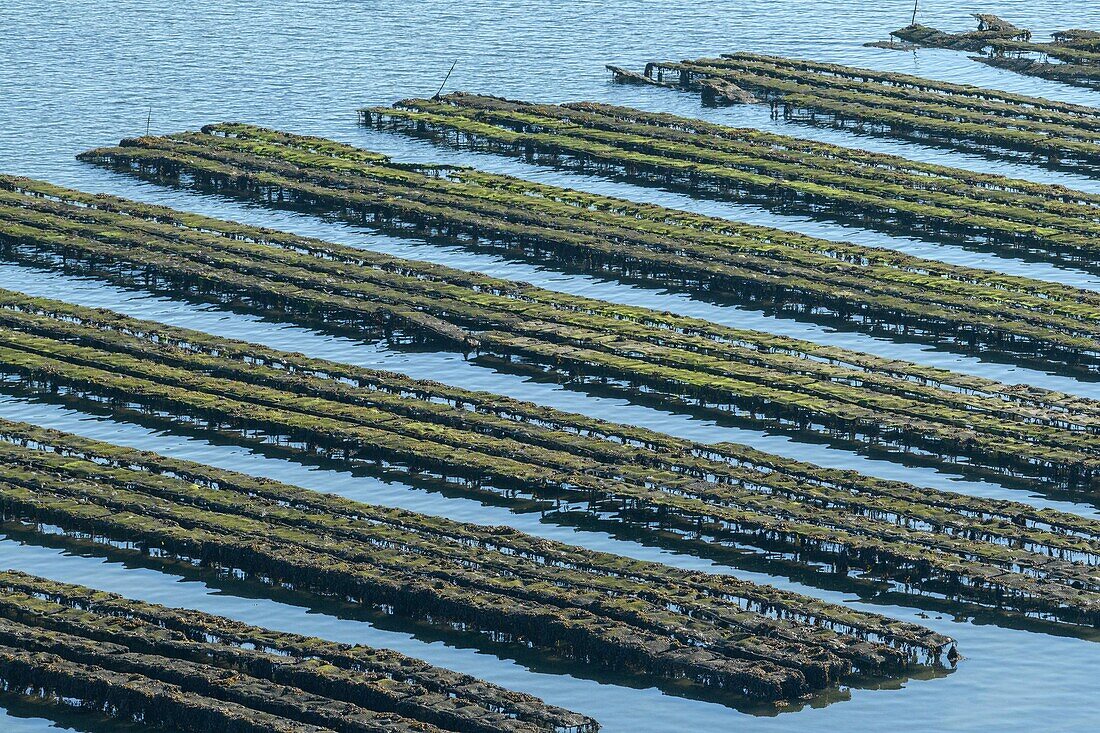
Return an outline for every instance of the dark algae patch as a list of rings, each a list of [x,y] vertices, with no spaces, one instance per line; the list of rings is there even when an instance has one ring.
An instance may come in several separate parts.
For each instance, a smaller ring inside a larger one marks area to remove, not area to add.
[[[980,28],[976,31],[961,33],[948,33],[919,24],[911,25],[893,32],[892,36],[913,45],[985,53],[970,57],[976,61],[1018,73],[1085,87],[1100,88],[1100,32],[1086,29],[1069,29],[1052,33],[1050,42],[1040,42],[1033,40],[1031,32],[1017,27],[995,16],[977,15]]]
[[[546,704],[536,698],[389,651],[272,631],[197,611],[171,608],[129,599],[113,594],[9,571],[0,573],[0,682],[4,690],[113,718],[181,731],[345,731],[389,733],[448,731],[594,733],[599,725],[587,717]]]
[[[891,32],[891,36],[913,45],[968,51],[979,51],[994,43],[1002,41],[1030,41],[1032,35],[1030,30],[1021,28],[997,16],[989,14],[974,14],[978,24],[977,30],[961,33],[948,33],[917,23],[912,24],[901,29]]]
[[[1056,364],[1079,373],[1097,373],[1100,357],[1096,337],[1100,298],[1090,291],[922,259],[889,250],[828,241],[782,231],[464,169],[447,171],[358,161],[359,149],[326,141],[325,154],[314,151],[315,140],[234,126],[168,138],[143,138],[119,147],[88,152],[82,157],[165,182],[186,182],[201,189],[341,218],[399,234],[437,237],[542,262],[549,255],[561,264],[598,274],[688,290],[704,297],[770,309],[797,317],[908,339],[942,343],[1007,359]],[[514,153],[540,155],[541,144],[588,146],[586,127],[565,136],[522,133],[469,118],[481,112],[441,102],[446,115],[406,110],[370,112],[374,122],[410,130],[435,128],[435,136],[493,141]],[[598,144],[609,170],[623,172],[624,161],[644,157],[635,177],[672,179],[701,167],[697,164],[622,150]],[[1084,259],[1097,240],[1085,235],[993,218],[997,225],[1016,229],[1028,240],[1041,233],[1077,247],[1075,258]],[[1081,211],[1083,230],[1095,228],[1085,215],[1099,199],[1086,193],[1076,203],[1047,201],[1048,187],[1020,183],[1041,206]],[[555,149],[549,160],[603,171],[603,162]],[[663,134],[667,124],[623,123]],[[642,113],[614,108],[597,112],[599,117]],[[702,166],[719,177],[733,175],[727,167]],[[772,179],[752,173],[735,173],[769,186]],[[588,116],[586,110],[560,110],[558,114]],[[954,209],[934,207],[945,216],[955,216]],[[935,189],[940,178],[924,176]],[[977,200],[976,207],[1001,205]],[[498,101],[460,97],[465,102]],[[816,187],[809,181],[791,185]],[[1042,213],[1045,222],[1058,217]]]
[[[61,16],[17,0],[0,5],[3,108],[0,175],[0,733],[175,731],[182,733],[719,733],[1093,730],[1100,635],[1100,89],[1092,80],[1100,44],[1091,2],[939,7],[922,3],[692,3],[291,3],[67,3]],[[902,30],[880,50],[861,46],[906,23],[929,23]]]
[[[10,179],[20,190],[0,192],[0,239],[10,257],[97,274],[149,289],[168,287],[260,312],[368,337],[423,340],[448,348],[526,362],[566,378],[608,386],[628,395],[641,393],[674,406],[701,405],[752,423],[854,443],[899,454],[919,449],[922,460],[946,463],[976,472],[1013,478],[1034,477],[1056,487],[1093,494],[1098,464],[1098,406],[1091,400],[978,378],[638,308],[555,293],[530,286],[148,206]],[[1087,303],[1066,303],[1066,310],[1089,308]]]
[[[674,679],[764,701],[798,698],[834,685],[854,674],[890,675],[953,656],[951,639],[924,628],[728,577],[691,572],[542,540],[508,528],[471,525],[395,509],[377,507],[269,481],[15,423],[2,425],[4,462],[0,472],[0,502],[9,521],[48,524],[91,541],[124,543],[155,558],[188,558],[207,567],[263,578],[270,583],[381,609],[401,617],[426,620],[521,643],[592,667]]]
[[[451,348],[523,362],[579,382],[587,382],[671,404],[719,410],[753,424],[911,455],[966,471],[1015,479],[1030,477],[1060,488],[1093,493],[1097,461],[1095,403],[1055,393],[1005,384],[644,309],[559,294],[526,285],[102,197],[94,197],[19,179],[8,179],[9,192],[0,193],[0,237],[11,257],[105,275],[145,288],[166,284],[206,298],[229,300],[255,310],[377,338],[396,331]],[[539,186],[530,193],[503,188],[514,180],[493,178],[477,188],[477,208],[492,206],[499,220],[440,209],[438,226],[475,232],[480,241],[515,231],[544,250],[578,237],[576,255],[620,257],[626,236],[667,243],[634,230],[676,230],[657,216],[697,218],[660,207],[637,207],[636,216],[592,210],[593,227],[613,240],[598,239],[575,214],[587,195]],[[1011,310],[1035,324],[1019,327],[1045,343],[1079,344],[1074,360],[1089,361],[1097,343],[1089,333],[1100,310],[1095,293],[976,271],[962,271],[984,279],[979,288],[938,274],[960,271],[949,267],[933,276],[916,275],[905,300],[893,298],[897,308],[926,312],[919,299],[938,287],[960,310],[951,319],[977,341],[977,328],[1008,328],[1010,323],[993,312]],[[437,185],[459,189],[469,186],[385,166],[372,166],[346,184],[372,185],[373,175],[408,177],[415,183],[394,199],[308,184],[317,194],[366,206],[393,206],[396,211],[424,210],[417,198]],[[720,236],[711,248],[697,249],[705,227],[720,224],[701,218],[675,241],[679,254],[637,246],[637,256],[667,271],[675,263],[708,278],[722,274]],[[494,200],[498,195],[531,203],[515,207],[514,217],[540,217],[528,209],[546,204],[543,226],[514,226]],[[751,240],[765,262],[781,245]],[[145,148],[121,148],[111,156],[143,155]],[[730,254],[738,268],[750,258],[741,251]],[[908,332],[909,317],[898,313],[898,329]],[[831,291],[837,299],[856,295],[856,290]],[[910,275],[883,267],[898,282]],[[463,170],[461,177],[481,180],[482,174]],[[549,226],[545,220],[553,210],[561,220]],[[595,198],[598,206],[611,206],[616,200]],[[809,274],[796,285],[814,287]],[[1055,322],[1073,331],[1059,336]],[[157,150],[155,166],[168,165]],[[287,187],[308,185],[285,178]],[[604,220],[623,224],[604,229]]]
[[[1095,267],[1100,195],[948,167],[743,128],[733,128],[674,115],[594,103],[542,105],[467,94],[452,94],[441,100],[404,100],[391,109],[377,108],[363,112],[364,121],[391,125],[414,134],[432,134],[444,142],[472,145],[552,164],[641,182],[682,188],[693,194],[749,202],[786,211],[796,211],[866,226],[1018,254],[1033,250],[1047,253],[1047,259]]]
[[[781,553],[827,580],[835,573],[884,582],[900,592],[936,594],[974,605],[1077,625],[1096,625],[1100,611],[1095,572],[1100,555],[1095,520],[1015,503],[953,494],[816,467],[730,443],[703,444],[508,399],[298,355],[56,302],[5,293],[0,314],[0,371],[18,378],[21,388],[48,398],[61,397],[144,413],[172,425],[214,431],[244,442],[266,442],[293,454],[410,471],[482,492],[518,492],[546,502],[566,501],[595,513],[619,512],[632,525],[719,546],[731,541],[756,554]],[[8,447],[0,474],[14,482],[8,504],[17,515],[93,532],[139,532],[131,539],[143,543],[162,535],[160,521],[143,524],[153,510],[128,478],[126,493],[92,494],[107,476],[76,492],[69,481],[47,487],[38,477],[47,455]],[[246,522],[219,517],[215,525],[188,524],[174,504],[155,511],[164,520],[236,536],[238,531],[273,537],[272,508]],[[285,539],[321,556],[361,557],[343,542],[314,544],[307,533],[329,525],[294,521]],[[295,583],[321,583],[317,591],[344,596],[325,584],[332,572],[323,562],[313,570],[289,568]],[[436,594],[441,606],[430,613],[472,623],[493,605],[469,616],[455,598]],[[682,675],[740,689],[733,679],[684,668]],[[939,655],[945,642],[909,637],[904,645]],[[383,583],[379,603],[398,605],[408,600]],[[846,633],[867,633],[885,640],[884,631],[844,621]],[[49,471],[73,472],[78,464],[49,458]],[[530,634],[535,617],[523,617],[510,633]],[[263,555],[250,570],[272,575],[270,559]],[[495,579],[483,587],[502,593],[513,586]],[[583,635],[575,643],[596,644],[585,658],[607,648]],[[643,655],[635,661],[642,669],[664,667]],[[133,523],[115,525],[120,512],[133,512]],[[202,505],[203,511],[231,511],[229,506]],[[174,549],[194,553],[196,547],[185,542]],[[26,444],[13,427],[11,444]],[[218,564],[237,557],[217,551]],[[784,681],[760,690],[788,690]],[[22,461],[35,473],[23,481]],[[175,493],[160,498],[176,503]]]
[[[739,51],[716,58],[649,62],[643,73],[612,71],[620,81],[637,84],[639,75],[656,84],[699,91],[706,101],[721,104],[746,101],[714,90],[732,88],[770,105],[775,115],[808,124],[829,125],[1013,159],[1022,158],[1094,174],[1100,161],[1100,112],[1096,108],[975,86],[936,81],[913,75]]]

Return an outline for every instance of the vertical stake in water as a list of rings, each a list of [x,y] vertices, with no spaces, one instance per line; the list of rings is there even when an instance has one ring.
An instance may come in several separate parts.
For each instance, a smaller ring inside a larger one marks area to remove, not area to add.
[[[918,7],[919,0],[914,0],[914,4],[913,9],[911,23],[910,25],[915,25],[915,21]]]
[[[152,105],[150,104],[147,116],[147,122],[146,137],[150,136],[151,120],[151,115]]]
[[[436,93],[432,98],[434,100],[438,100],[450,76],[454,69],[457,64],[457,59],[452,65],[446,75],[442,83]]]

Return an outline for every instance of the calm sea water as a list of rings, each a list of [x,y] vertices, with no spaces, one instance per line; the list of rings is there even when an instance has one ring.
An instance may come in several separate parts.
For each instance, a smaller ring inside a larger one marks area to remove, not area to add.
[[[590,98],[751,126],[1100,192],[1100,180],[895,141],[773,122],[760,107],[703,109],[693,95],[612,85],[602,66],[608,62],[638,68],[647,60],[753,50],[871,66],[1097,105],[1100,93],[1000,72],[945,51],[904,53],[860,47],[909,21],[909,0],[867,3],[780,0],[739,2],[422,2],[192,0],[186,3],[5,0],[0,6],[0,170],[329,238],[344,243],[516,278],[564,291],[641,304],[973,373],[1100,398],[1100,385],[939,349],[832,329],[672,293],[562,273],[549,261],[540,266],[356,230],[318,220],[150,186],[75,162],[76,152],[146,131],[169,132],[223,120],[241,120],[335,138],[409,159],[465,162],[530,178],[910,252],[918,255],[1100,289],[1097,275],[923,241],[559,172],[489,155],[457,152],[356,127],[356,107],[433,94],[453,61],[459,61],[448,87],[550,102]],[[801,711],[762,716],[604,677],[597,678],[470,638],[362,615],[207,577],[141,567],[127,557],[70,551],[20,534],[0,536],[0,565],[163,603],[196,607],[270,627],[389,647],[498,682],[596,716],[608,731],[720,731],[1095,730],[1100,724],[1100,641],[918,607],[913,601],[861,598],[815,587],[802,579],[735,568],[595,529],[577,530],[534,513],[449,495],[396,480],[303,465],[249,449],[1,392],[0,414],[370,501],[471,521],[511,524],[528,532],[604,550],[740,576],[930,625],[957,638],[966,659],[946,678],[906,681],[889,689],[846,689]],[[805,460],[977,495],[1007,497],[1093,516],[1093,507],[811,442],[593,395],[467,362],[455,354],[399,351],[43,271],[0,264],[0,287],[70,300],[321,356],[503,393],[702,440],[734,440]],[[1100,27],[1100,6],[1091,1],[924,3],[919,20],[946,29],[970,28],[969,12],[995,12],[1042,35],[1063,27]],[[52,727],[116,730],[1,699],[0,731],[42,731]]]

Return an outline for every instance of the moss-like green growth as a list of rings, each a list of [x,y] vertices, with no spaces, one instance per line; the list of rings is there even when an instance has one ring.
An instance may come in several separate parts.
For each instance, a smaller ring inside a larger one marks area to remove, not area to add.
[[[711,87],[701,82],[719,82],[751,92],[757,99],[772,104],[773,112],[809,124],[855,125],[861,132],[894,136],[1012,158],[1040,156],[1052,164],[1094,172],[1100,162],[1100,115],[1095,108],[967,85],[940,82],[916,76],[739,51],[716,59],[708,58],[678,62],[654,62],[647,65],[645,77],[661,84],[702,90],[705,95]],[[992,60],[1027,61],[999,55]]]
[[[625,515],[658,516],[660,528],[704,534],[717,543],[731,539],[764,552],[786,551],[808,565],[818,559],[905,581],[905,585],[984,603],[995,597],[1000,605],[1080,623],[1093,623],[1100,603],[1092,570],[1100,559],[1100,526],[1091,520],[1016,504],[967,497],[822,469],[732,445],[705,445],[492,396],[335,363],[50,301],[0,293],[0,370],[20,376],[27,389],[100,399],[251,440],[272,440],[291,453],[319,452],[354,465],[365,461],[432,475],[487,491],[517,491],[544,500],[568,499],[599,512],[616,505]],[[44,484],[24,477],[27,469],[103,483],[115,472],[91,467],[107,461],[123,468],[144,465],[138,457],[117,458],[100,447],[88,466],[0,445],[0,478],[37,492]],[[258,514],[221,494],[201,499],[200,506],[231,513],[236,531],[247,531],[242,515],[273,522],[275,509]],[[62,440],[26,436],[26,428],[11,428],[7,440],[14,445]],[[301,501],[251,488],[245,492],[297,506]],[[336,526],[304,519],[291,521],[294,530]],[[171,468],[174,474],[211,483],[193,468]],[[67,438],[62,453],[87,454]],[[136,489],[141,480],[126,478],[127,490]]]
[[[8,689],[33,689],[41,697],[63,696],[83,706],[122,719],[138,719],[179,731],[332,731],[392,733],[467,731],[483,733],[594,733],[599,727],[590,718],[546,704],[536,698],[392,652],[268,630],[197,611],[169,608],[10,571],[0,573],[0,678]]]
[[[1100,32],[1076,29],[1052,33],[1052,42],[1035,42],[1030,32],[1017,28],[993,16],[978,15],[980,30],[963,33],[947,33],[915,23],[890,34],[912,45],[968,51],[986,51],[987,55],[970,57],[977,61],[1023,74],[1094,88],[1100,87]],[[993,18],[991,26],[987,18]]]
[[[690,572],[540,540],[506,528],[482,527],[322,495],[294,487],[23,425],[3,423],[0,505],[8,516],[30,522],[49,522],[69,532],[82,532],[178,557],[198,559],[208,566],[245,572],[289,587],[382,608],[400,616],[450,624],[555,651],[583,663],[720,687],[752,698],[770,700],[796,697],[837,683],[854,670],[877,674],[905,669],[921,658],[934,661],[953,643],[948,638],[915,625],[899,623],[731,578]],[[311,656],[338,667],[348,667],[347,655],[320,648]],[[224,631],[237,641],[254,638],[256,633],[230,628]],[[53,628],[70,634],[74,627],[51,615]],[[272,639],[263,646],[279,650],[286,640]],[[178,628],[178,620],[158,621]]]
[[[526,155],[540,154],[561,165],[600,169],[636,180],[673,184],[701,194],[734,198],[788,210],[792,207],[879,227],[909,231],[965,242],[977,239],[1000,244],[1007,250],[1023,250],[1026,245],[1050,250],[1050,257],[1091,265],[1095,262],[1100,196],[1030,182],[936,165],[757,131],[710,124],[688,118],[599,104],[540,105],[455,93],[441,100],[405,100],[392,109],[378,108],[363,111],[364,120],[427,135],[436,130],[453,143],[456,135],[491,149]]]
[[[953,462],[959,454],[975,457],[987,471],[1042,477],[1060,485],[1088,486],[1100,465],[1093,436],[1100,428],[1100,409],[1088,401],[1050,393],[1024,393],[996,383],[650,311],[557,294],[528,286],[367,253],[360,250],[225,223],[191,220],[169,211],[69,192],[63,202],[44,198],[26,193],[0,192],[0,237],[11,244],[12,252],[45,251],[63,255],[69,267],[84,263],[94,271],[112,262],[111,275],[147,285],[149,276],[199,294],[231,295],[255,309],[315,319],[324,313],[329,327],[338,324],[358,334],[379,338],[396,330],[456,348],[521,358],[575,377],[642,385],[674,401],[687,399],[786,430],[821,432],[831,437],[905,450],[915,445]]]
[[[591,270],[686,287],[711,297],[730,298],[834,321],[838,319],[869,330],[903,332],[915,338],[972,344],[1018,356],[1041,344],[1044,363],[1056,358],[1080,368],[1096,357],[1094,335],[1100,315],[1100,301],[1093,292],[939,263],[885,250],[825,241],[768,228],[751,226],[465,170],[441,178],[434,173],[355,162],[355,147],[322,159],[297,147],[292,136],[256,129],[252,137],[228,139],[210,134],[148,140],[87,154],[85,158],[146,171],[171,181],[183,169],[203,188],[344,217],[388,230],[455,236],[479,247],[501,247],[513,253],[542,257],[543,251]],[[481,123],[472,123],[510,135],[515,133]]]
[[[1061,485],[1088,488],[1096,473],[1095,416],[1089,404],[1050,394],[1048,418],[1037,421],[1030,409],[1034,396],[1020,400],[1009,387],[946,374],[655,312],[556,294],[536,288],[365,253],[351,248],[217,223],[184,220],[180,215],[126,202],[43,189],[41,201],[32,182],[11,181],[12,195],[0,195],[0,234],[23,250],[61,252],[70,267],[82,262],[111,262],[139,278],[150,271],[192,292],[222,291],[301,319],[305,314],[330,313],[330,321],[371,333],[391,325],[471,350],[525,360],[585,380],[645,386],[653,396],[736,412],[742,418],[786,430],[818,432],[840,439],[904,450],[916,447],[954,463],[961,454],[975,459],[966,469],[1039,477]],[[356,148],[329,146],[330,157],[316,164],[312,138],[301,145],[284,133],[236,127],[236,138],[208,134],[180,136],[118,148],[108,156],[160,167],[186,165],[191,174],[246,188],[268,183],[310,198],[312,209],[372,212],[373,222],[402,220],[513,246],[520,244],[663,276],[669,273],[760,287],[778,275],[811,308],[820,295],[867,323],[879,307],[889,307],[899,330],[934,329],[932,318],[955,325],[959,335],[1018,350],[1062,345],[1082,367],[1097,357],[1096,321],[1100,319],[1100,297],[1072,288],[921,261],[901,255],[805,238],[466,170],[452,172],[447,179],[356,160]]]

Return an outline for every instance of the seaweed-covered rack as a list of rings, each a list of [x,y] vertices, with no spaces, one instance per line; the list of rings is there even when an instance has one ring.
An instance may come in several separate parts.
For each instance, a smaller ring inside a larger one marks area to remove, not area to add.
[[[781,552],[792,562],[817,572],[861,573],[867,580],[1077,624],[1095,624],[1100,616],[1100,596],[1095,569],[1100,560],[1100,528],[1094,520],[1014,503],[946,493],[819,468],[730,444],[701,444],[508,399],[306,357],[61,303],[8,296],[0,313],[0,372],[17,377],[24,391],[140,413],[157,422],[217,432],[243,442],[266,443],[297,456],[319,454],[347,464],[409,471],[486,495],[496,492],[521,493],[553,507],[555,501],[600,515],[616,515],[636,529],[679,533],[696,544],[733,542],[761,554]],[[0,475],[13,483],[7,505],[57,523],[86,521],[97,531],[132,532],[145,543],[161,536],[160,518],[213,532],[228,549],[222,559],[253,557],[251,541],[230,542],[237,519],[205,518],[197,525],[179,514],[182,486],[163,495],[170,504],[152,514],[146,499],[128,493],[138,479],[127,474],[126,492],[100,491],[107,474],[88,485],[42,477],[56,472],[74,474],[77,464],[7,448]],[[302,546],[303,555],[281,553],[277,557],[361,557],[340,538],[312,540],[314,529],[324,534],[329,522],[288,515],[290,527],[274,528],[276,510],[242,507],[241,533]],[[338,577],[341,596],[348,587],[382,594],[383,603],[402,605],[409,598],[370,574],[355,583],[321,564],[287,570],[296,583],[324,585]],[[463,614],[459,596],[482,608],[477,596],[437,595],[442,605],[432,615]],[[230,512],[227,494],[197,500],[205,511]],[[515,633],[537,633],[537,615],[515,619]],[[258,556],[256,569],[269,575],[274,559]],[[486,579],[485,589],[504,593],[510,584]],[[34,463],[34,475],[22,484],[20,463]],[[404,560],[385,556],[384,561],[399,571]],[[177,549],[195,549],[187,533]],[[414,568],[430,574],[433,561]],[[97,478],[90,464],[78,470]],[[575,642],[600,644],[582,635]]]
[[[1018,28],[994,16],[977,15],[980,27],[977,31],[958,34],[944,32],[919,24],[909,25],[890,34],[912,45],[970,51],[987,51],[984,55],[972,56],[972,60],[1019,73],[1086,87],[1100,88],[1100,32],[1084,29],[1071,29],[1053,32],[1051,42],[1036,42],[1029,31]]]
[[[593,103],[542,105],[467,94],[451,94],[441,100],[405,100],[390,108],[363,110],[363,120],[456,144],[463,143],[562,166],[681,188],[698,195],[745,201],[784,211],[797,211],[890,231],[897,231],[1030,258],[1038,257],[1096,270],[1100,238],[1100,195],[928,163],[743,128],[735,128],[668,114]]]
[[[570,296],[519,284],[332,244],[18,180],[8,180],[14,192],[0,192],[0,240],[8,256],[103,275],[141,287],[175,289],[253,310],[375,338],[400,336],[514,360],[637,397],[642,394],[680,408],[686,403],[722,411],[746,422],[898,452],[919,449],[921,460],[955,464],[965,457],[965,470],[1010,478],[1034,477],[1056,486],[1092,493],[1100,462],[1097,434],[1100,409],[1093,401],[999,383],[638,308]],[[1065,311],[1088,313],[1088,304],[1065,302]],[[484,234],[490,223],[482,219],[477,225]]]
[[[855,672],[876,675],[895,673],[921,662],[935,662],[952,644],[950,639],[923,628],[727,577],[685,571],[538,539],[507,528],[469,525],[401,510],[373,506],[230,472],[14,423],[0,423],[0,502],[8,519],[54,525],[65,532],[140,548],[154,559],[180,558],[221,570],[250,575],[286,587],[486,635],[497,642],[514,641],[597,668],[668,678],[768,701],[799,697],[835,684]],[[451,449],[457,461],[474,452]]]
[[[1100,161],[1100,112],[1097,108],[969,85],[943,82],[916,76],[829,63],[744,52],[713,58],[648,63],[644,75],[611,68],[620,81],[652,83],[700,90],[706,98],[715,102],[745,101],[747,96],[771,105],[775,114],[806,123],[854,127],[866,132],[1012,158],[1041,159],[1053,165],[1095,171]]]
[[[387,650],[339,643],[257,627],[197,611],[164,607],[78,586],[9,571],[0,573],[0,684],[4,689],[83,708],[121,720],[188,732],[283,733],[440,733],[447,731],[471,733],[595,733],[599,725],[585,716],[546,704],[541,700]]]
[[[705,297],[777,310],[798,317],[907,338],[950,344],[1019,359],[1059,363],[1070,369],[1096,372],[1100,366],[1096,319],[1100,298],[1090,291],[917,258],[894,251],[823,240],[773,229],[464,169],[442,172],[432,167],[376,163],[355,147],[241,126],[217,126],[202,134],[128,141],[121,147],[91,151],[82,157],[165,182],[188,182],[203,189],[342,218],[388,231],[442,237],[473,247],[498,249],[543,261],[547,252],[563,263],[590,271],[688,289]],[[17,181],[2,184],[18,191],[32,184]],[[517,135],[494,126],[482,125],[497,135]]]

